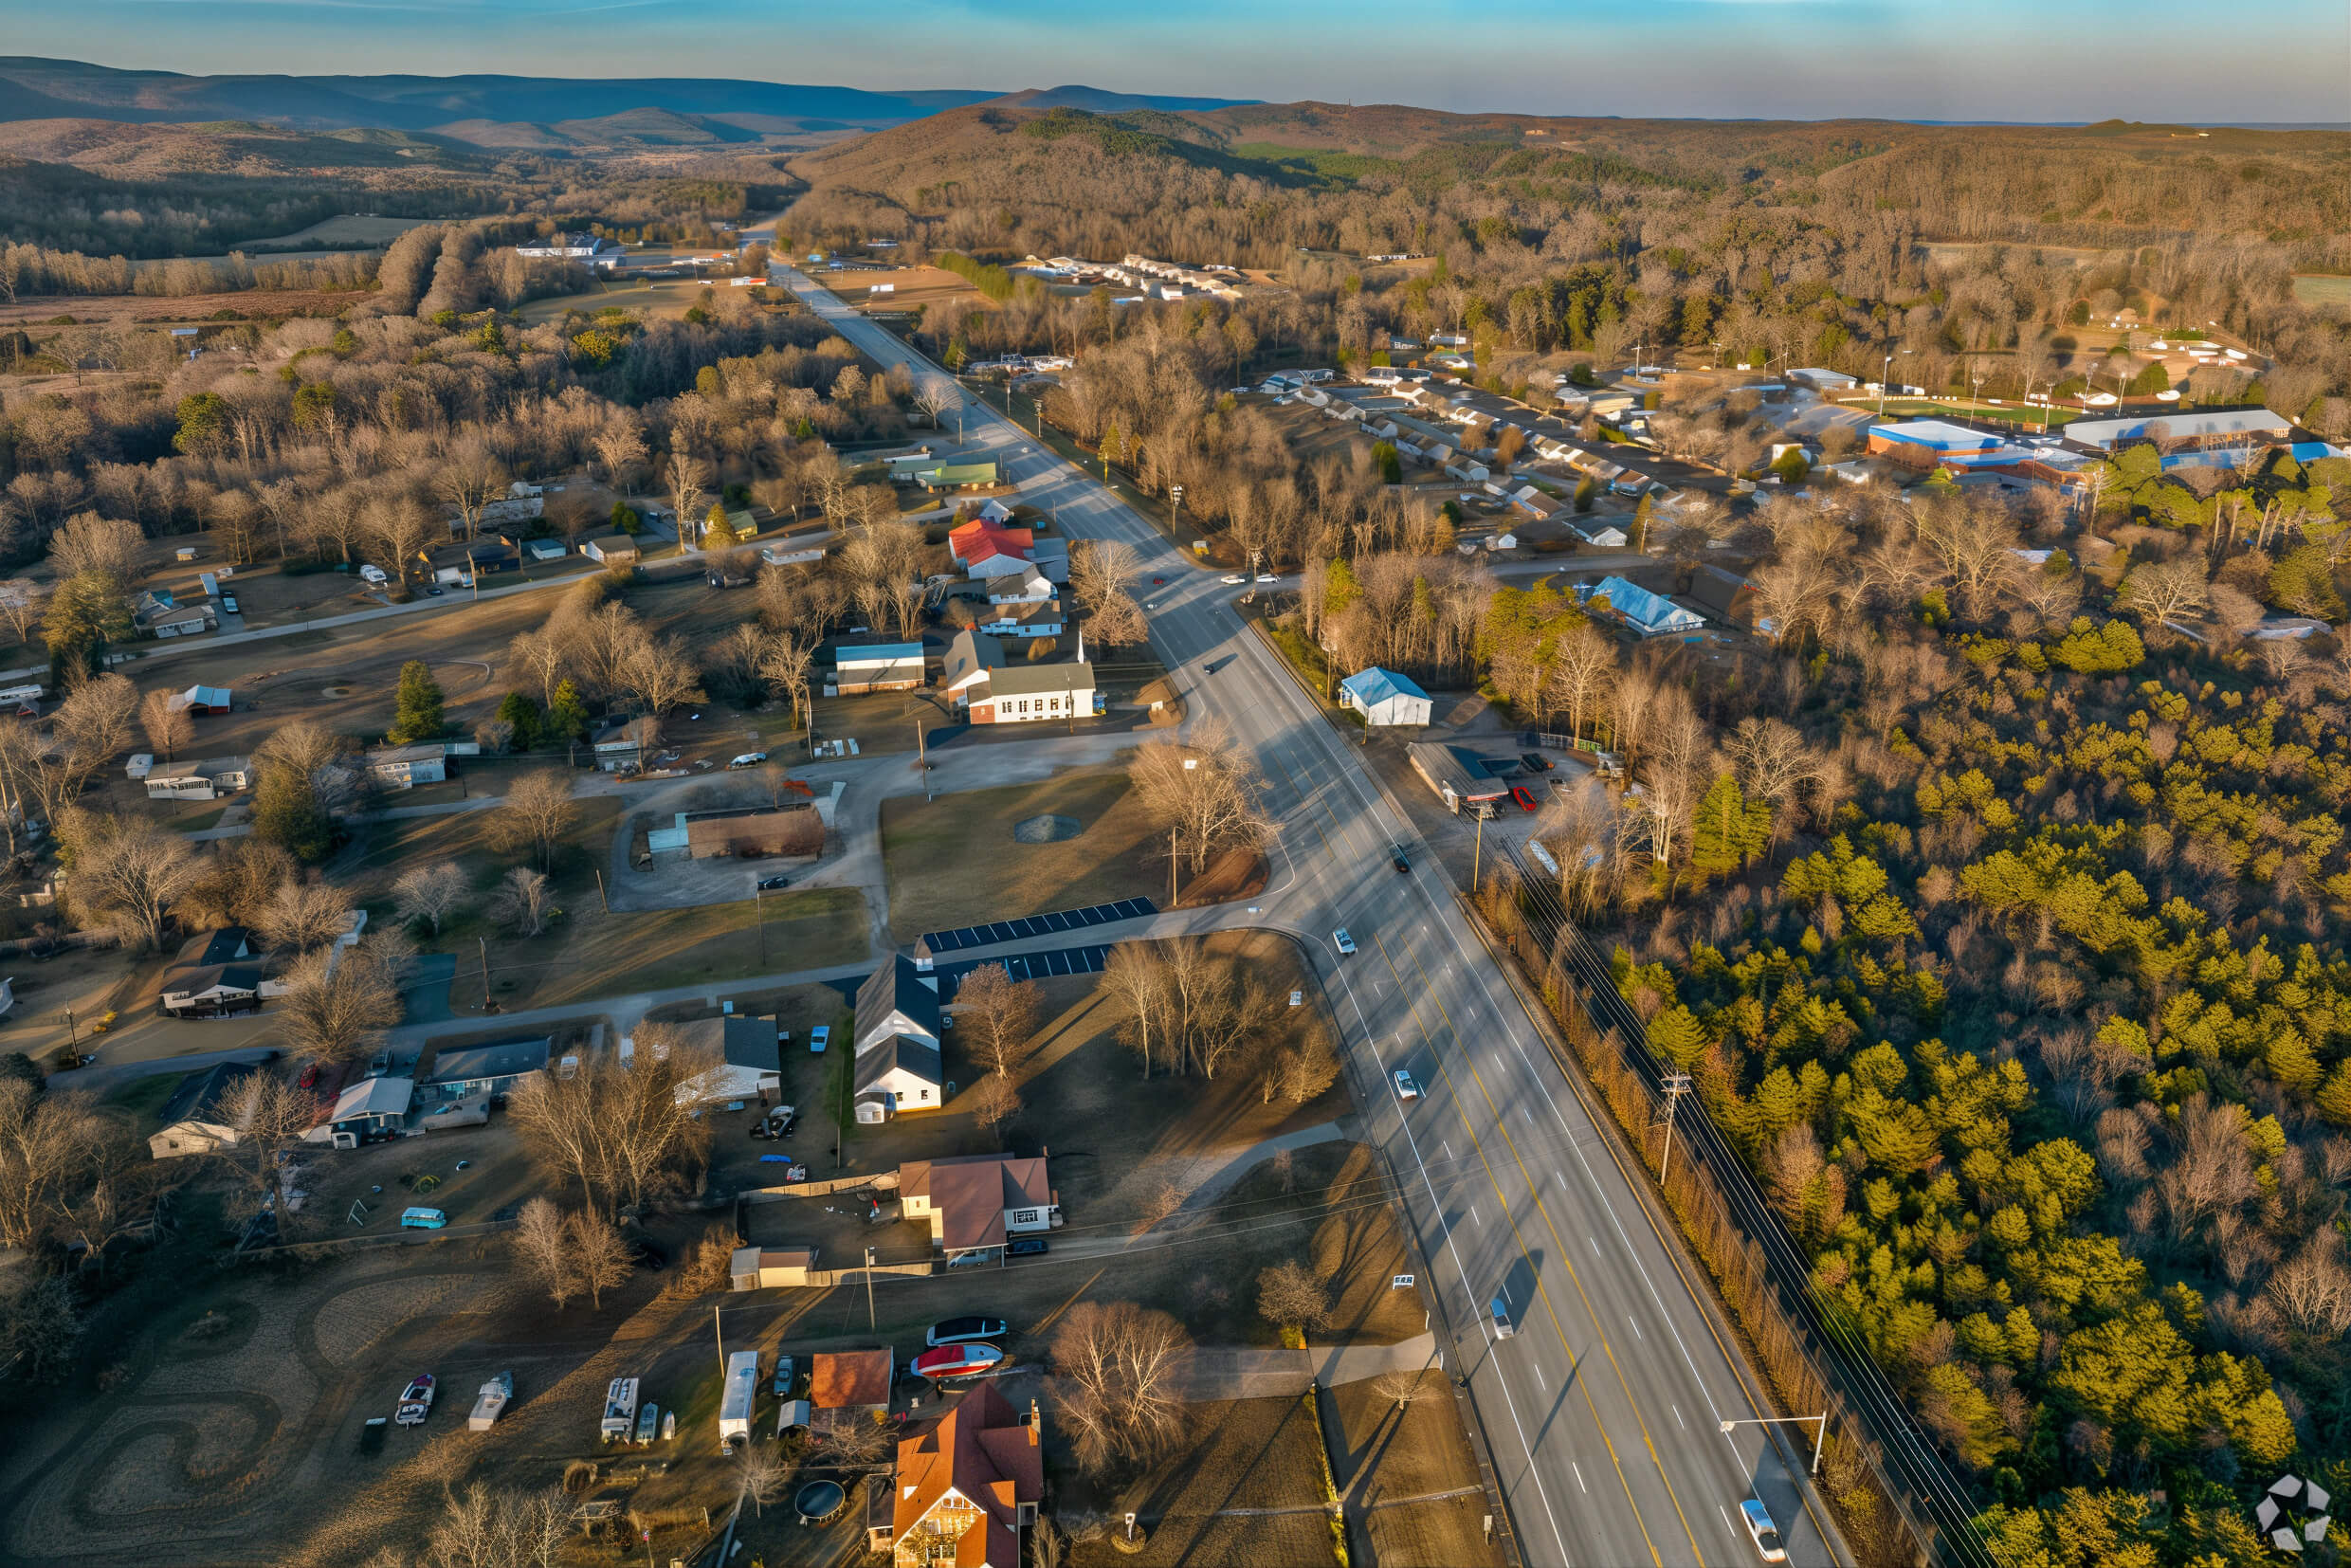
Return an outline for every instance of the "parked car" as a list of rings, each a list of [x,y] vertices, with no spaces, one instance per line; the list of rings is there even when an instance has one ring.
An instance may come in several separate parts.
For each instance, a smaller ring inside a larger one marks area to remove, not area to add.
[[[818,1025],[811,1030],[810,1040],[810,1048],[812,1053],[823,1053],[828,1048],[829,1037],[829,1025]]]
[[[1015,1257],[1022,1256],[1044,1255],[1049,1251],[1048,1245],[1045,1238],[1030,1236],[1011,1239],[1006,1247],[1007,1255]]]
[[[1245,574],[1230,574],[1223,576],[1220,581],[1227,585],[1245,585],[1248,580]]]
[[[1767,1563],[1779,1563],[1786,1561],[1786,1554],[1774,1522],[1765,1507],[1759,1500],[1749,1499],[1740,1503],[1741,1519],[1763,1561]]]
[[[370,564],[363,564],[358,570],[358,574],[362,579],[375,586],[383,586],[389,582],[389,575],[379,567]]]
[[[768,760],[768,754],[762,751],[740,754],[732,758],[727,765],[729,769],[743,769],[756,766]]]
[[[1513,1337],[1516,1331],[1511,1319],[1508,1302],[1504,1296],[1498,1294],[1490,1302],[1489,1308],[1495,1335],[1498,1340]]]
[[[1258,574],[1255,578],[1256,583],[1273,583],[1278,581],[1278,576],[1273,574]]]
[[[1420,1097],[1420,1088],[1408,1069],[1398,1068],[1392,1073],[1397,1098],[1404,1101],[1415,1100]]]
[[[1524,811],[1531,812],[1538,810],[1539,804],[1533,793],[1523,786],[1512,786],[1510,793],[1512,800]]]
[[[789,877],[779,874],[761,879],[757,882],[756,886],[759,891],[781,890],[789,886]]]
[[[319,1081],[321,1069],[319,1064],[314,1062],[305,1067],[298,1081],[298,1087],[307,1089],[315,1087]]]
[[[224,613],[234,614],[241,613],[239,601],[235,594],[224,593],[221,597],[221,608]]]
[[[1010,1332],[1005,1321],[979,1316],[963,1316],[943,1321],[931,1326],[925,1337],[926,1345],[933,1347],[962,1342],[976,1341],[1001,1338]]]
[[[1398,844],[1392,846],[1392,863],[1397,873],[1409,873],[1411,866],[1409,856],[1404,847]]]
[[[1550,771],[1554,765],[1549,760],[1537,753],[1522,753],[1522,762],[1530,773],[1542,773]]]
[[[1357,946],[1349,932],[1344,928],[1340,928],[1334,934],[1334,944],[1338,952],[1342,956],[1354,956],[1357,951]]]
[[[428,1415],[434,1397],[436,1383],[434,1376],[429,1373],[419,1375],[403,1390],[393,1419],[396,1425],[412,1426],[423,1424]]]
[[[772,1384],[772,1393],[778,1398],[790,1398],[795,1386],[796,1378],[796,1365],[794,1358],[788,1356],[778,1356]]]

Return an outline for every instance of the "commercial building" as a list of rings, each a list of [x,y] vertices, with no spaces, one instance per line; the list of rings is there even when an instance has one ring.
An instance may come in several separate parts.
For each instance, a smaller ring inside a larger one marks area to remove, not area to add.
[[[1081,661],[1069,664],[1010,665],[992,670],[984,682],[969,690],[969,717],[973,723],[1010,723],[1093,717],[1102,711],[1091,665]]]
[[[846,696],[917,689],[924,683],[925,667],[922,646],[918,642],[850,638],[837,643],[834,649],[834,672],[826,695]]]
[[[689,859],[733,856],[748,859],[772,858],[814,858],[822,854],[825,841],[825,824],[811,804],[801,804],[747,811],[685,814],[686,847]]]
[[[2160,425],[2161,436],[2170,441],[2238,447],[2277,445],[2289,441],[2294,430],[2290,421],[2264,408],[2180,411],[2168,410],[2113,418],[2075,420],[2062,428],[2066,441],[2103,452],[2138,441],[2153,439]]]
[[[1434,742],[1413,742],[1406,748],[1411,766],[1455,814],[1467,811],[1474,815],[1488,815],[1508,793],[1509,786],[1492,775],[1485,759],[1459,746]]]
[[[1431,718],[1431,700],[1417,684],[1403,675],[1374,666],[1349,676],[1339,684],[1342,704],[1363,716],[1367,723],[1374,726],[1428,725]]]

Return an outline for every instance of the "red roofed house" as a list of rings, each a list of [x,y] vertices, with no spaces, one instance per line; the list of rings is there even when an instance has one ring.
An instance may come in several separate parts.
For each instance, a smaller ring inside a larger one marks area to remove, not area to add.
[[[975,1155],[903,1163],[900,1168],[903,1217],[929,1221],[935,1247],[953,1256],[1001,1248],[1009,1234],[1047,1231],[1061,1223],[1057,1194],[1048,1181],[1046,1158],[998,1155]]]
[[[948,540],[952,556],[958,565],[970,565],[974,550],[982,545],[1008,546],[1025,555],[1032,547],[1034,536],[1032,529],[1002,527],[985,520],[975,520],[957,526],[951,530]]]
[[[916,1428],[899,1442],[893,1529],[895,1564],[902,1568],[924,1568],[952,1563],[957,1568],[1020,1568],[1021,1531],[1034,1521],[1043,1487],[1041,1415],[1033,1399],[1024,1420],[992,1383],[981,1383],[943,1415]]]
[[[1030,565],[1027,546],[1016,545],[1000,537],[1002,530],[988,537],[964,544],[962,559],[969,578],[982,580],[1029,572]]]
[[[894,1369],[892,1352],[884,1348],[866,1351],[815,1354],[811,1357],[810,1394],[812,1430],[821,1431],[865,1419],[879,1420],[887,1416]]]

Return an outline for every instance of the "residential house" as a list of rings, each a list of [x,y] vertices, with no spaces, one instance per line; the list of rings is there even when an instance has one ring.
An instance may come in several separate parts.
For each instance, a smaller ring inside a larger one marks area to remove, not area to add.
[[[999,482],[999,468],[997,463],[988,461],[961,464],[949,464],[915,470],[912,476],[915,482],[930,492],[937,493],[975,490],[994,487]]]
[[[364,1078],[344,1087],[321,1122],[303,1135],[307,1141],[324,1142],[340,1149],[352,1149],[399,1134],[413,1105],[415,1084],[410,1077],[385,1075]]]
[[[1010,665],[991,672],[986,682],[971,689],[968,700],[972,723],[1006,723],[1094,717],[1102,711],[1091,665],[1082,661],[1069,664]]]
[[[940,1049],[944,1019],[934,979],[924,975],[912,959],[897,955],[868,976],[857,992],[852,1034],[855,1054],[853,1083],[858,1121],[868,1123],[882,1122],[901,1109],[936,1109],[944,1102]]]
[[[446,753],[443,744],[434,742],[374,750],[367,754],[366,758],[371,774],[387,788],[401,791],[412,789],[418,784],[445,782],[447,777]]]
[[[845,696],[916,689],[922,685],[926,671],[921,643],[851,638],[837,642],[834,652],[834,674],[829,695]]]
[[[1587,589],[1577,588],[1587,604],[1605,598],[1607,605],[1626,626],[1643,638],[1698,631],[1704,624],[1703,616],[1623,578],[1611,575]]]
[[[1002,1248],[1010,1235],[1048,1231],[1061,1223],[1058,1196],[1048,1182],[1046,1158],[999,1154],[965,1156],[901,1164],[900,1190],[903,1218],[928,1220],[934,1245],[950,1258]]]
[[[1025,554],[1034,542],[1033,529],[1009,526],[983,516],[978,519],[957,524],[949,533],[948,543],[952,559],[959,566],[969,566],[970,552],[983,545],[1007,545]],[[1001,504],[993,501],[989,504],[993,507]]]
[[[1015,573],[1008,573],[987,578],[983,585],[986,597],[991,604],[999,606],[1040,603],[1055,597],[1054,584],[1031,564]]]
[[[968,703],[970,691],[984,684],[991,673],[1004,666],[1005,655],[1001,645],[994,636],[981,630],[968,629],[958,631],[950,644],[942,667],[940,690],[958,708]]]
[[[241,925],[228,925],[196,936],[184,945],[178,962],[184,966],[205,966],[226,964],[251,957],[255,951],[248,929]]]
[[[887,1348],[850,1352],[816,1353],[811,1357],[810,1402],[811,1406],[811,1431],[821,1432],[860,1421],[878,1422],[887,1416],[895,1371],[893,1353]]]
[[[526,542],[524,549],[533,559],[543,562],[564,558],[569,554],[569,547],[563,540],[555,538],[536,538]]]
[[[599,271],[613,271],[625,264],[628,255],[626,246],[614,241],[588,232],[576,232],[542,238],[516,246],[515,254],[527,259],[548,259],[576,261]]]
[[[472,572],[477,576],[519,572],[522,565],[519,550],[503,544],[476,544],[468,550],[467,556]]]
[[[1043,1493],[1044,1476],[1040,1408],[1032,1398],[1023,1418],[993,1382],[982,1381],[939,1416],[908,1427],[897,1444],[896,1495],[889,1541],[894,1568],[926,1568],[952,1563],[957,1568],[1020,1568],[1022,1533],[1034,1522]]]
[[[1013,638],[1059,637],[1066,626],[1062,605],[1057,597],[1048,597],[1041,601],[994,605],[977,621],[977,629],[991,636]]]
[[[264,979],[260,966],[248,963],[213,963],[174,970],[163,977],[159,1000],[164,1012],[177,1018],[213,1018],[249,1013],[259,1009]]]
[[[969,553],[964,563],[967,575],[975,581],[1025,574],[1032,570],[1028,550],[995,538],[987,538],[967,543],[966,548]]]
[[[1485,760],[1463,747],[1436,742],[1414,742],[1408,745],[1408,761],[1446,804],[1449,811],[1458,814],[1466,810],[1475,816],[1490,816],[1509,791],[1509,786],[1492,774]]]
[[[1759,624],[1755,611],[1757,595],[1754,584],[1744,576],[1712,565],[1701,565],[1694,570],[1690,595],[1724,621],[1742,629],[1770,634],[1771,619],[1765,616]]]
[[[1067,583],[1069,576],[1069,542],[1063,538],[1037,538],[1029,552],[1030,562],[1050,582],[1057,584]]]
[[[227,1103],[235,1087],[261,1068],[259,1064],[224,1062],[199,1074],[189,1074],[166,1103],[160,1115],[161,1129],[149,1138],[151,1156],[157,1159],[209,1153],[237,1144],[240,1130],[228,1112]]]
[[[690,859],[734,856],[746,859],[774,858],[813,859],[823,853],[826,826],[812,805],[804,803],[738,811],[686,813],[686,848]]]
[[[192,716],[217,716],[231,713],[233,704],[231,688],[195,685],[172,695],[166,702],[171,710],[187,712]]]
[[[419,1076],[419,1088],[431,1098],[447,1101],[508,1094],[531,1075],[545,1070],[550,1060],[551,1039],[541,1037],[438,1050],[430,1071]]]
[[[1370,726],[1428,725],[1431,718],[1431,700],[1417,684],[1403,675],[1374,666],[1349,676],[1339,684],[1342,704],[1362,715]]]
[[[591,558],[607,565],[632,564],[641,557],[637,540],[627,535],[615,534],[591,538],[582,547],[582,553]]]
[[[774,1016],[732,1014],[721,1017],[693,1021],[673,1026],[690,1048],[717,1055],[720,1064],[678,1087],[675,1098],[680,1105],[718,1102],[755,1102],[764,1104],[781,1088],[780,1034]]]

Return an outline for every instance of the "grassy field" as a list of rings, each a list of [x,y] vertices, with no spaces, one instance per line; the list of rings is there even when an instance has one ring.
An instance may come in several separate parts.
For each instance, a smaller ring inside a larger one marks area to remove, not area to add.
[[[2045,421],[2052,430],[2083,416],[2079,410],[2054,408],[1977,405],[1956,402],[1947,403],[1912,399],[1896,399],[1886,402],[1886,417],[1960,417],[2022,426],[2029,425],[2037,429]],[[1868,406],[1874,415],[1876,406],[1873,402]]]
[[[2351,305],[2351,276],[2323,275],[2296,275],[2292,281],[2293,294],[2298,302],[2308,305]]]
[[[1355,1560],[1393,1565],[1444,1565],[1449,1568],[1500,1563],[1500,1555],[1483,1537],[1482,1521],[1488,1504],[1480,1487],[1476,1460],[1442,1371],[1421,1373],[1413,1398],[1400,1412],[1373,1380],[1340,1385],[1321,1394],[1336,1482],[1349,1505],[1350,1547]]]
[[[1154,865],[1147,851],[1156,839],[1123,770],[1068,772],[1040,782],[956,793],[926,802],[908,796],[884,801],[881,823],[893,937],[906,942],[928,931],[1062,910],[1139,896],[1166,900],[1165,867]],[[1082,826],[1076,836],[1055,843],[1023,844],[1012,838],[1015,824],[1045,813],[1073,818]]]
[[[607,307],[621,307],[655,319],[679,319],[711,289],[715,295],[731,292],[725,281],[687,279],[654,280],[639,279],[613,282],[600,281],[589,292],[533,301],[519,309],[524,323],[534,325],[559,319],[569,311],[575,308],[592,314]]]
[[[1076,1544],[1068,1559],[1074,1565],[1245,1562],[1269,1568],[1315,1568],[1334,1560],[1329,1526],[1315,1505],[1322,1502],[1321,1439],[1313,1411],[1300,1398],[1281,1397],[1204,1403],[1186,1408],[1185,1444],[1131,1484],[1077,1504],[1119,1515],[1134,1510],[1153,1537],[1144,1552],[1127,1557],[1103,1541]],[[1074,1477],[1064,1484],[1064,1510],[1088,1488]],[[1235,1514],[1232,1510],[1290,1510],[1303,1512]]]

